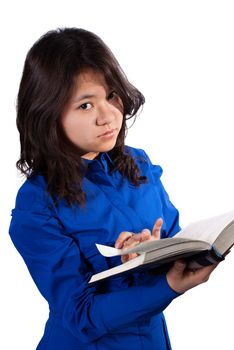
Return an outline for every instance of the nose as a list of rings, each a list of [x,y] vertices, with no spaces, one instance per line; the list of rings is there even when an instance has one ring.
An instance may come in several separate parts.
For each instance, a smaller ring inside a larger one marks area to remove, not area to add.
[[[112,107],[109,103],[104,103],[100,106],[99,106],[97,114],[96,123],[99,126],[107,124],[111,124],[115,117],[115,113],[113,105]]]

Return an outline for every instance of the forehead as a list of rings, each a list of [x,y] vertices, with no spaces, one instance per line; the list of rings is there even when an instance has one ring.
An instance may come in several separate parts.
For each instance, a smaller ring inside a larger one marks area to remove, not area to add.
[[[104,87],[105,90],[107,88],[107,84],[104,76],[102,73],[91,69],[88,69],[83,71],[77,76],[76,81],[75,88],[76,86],[76,92],[78,89],[78,91],[82,89],[87,89],[93,87]]]

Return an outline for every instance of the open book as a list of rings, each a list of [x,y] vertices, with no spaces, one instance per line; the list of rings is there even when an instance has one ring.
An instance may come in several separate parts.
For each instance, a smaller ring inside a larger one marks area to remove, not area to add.
[[[89,283],[95,282],[123,273],[130,273],[136,270],[151,270],[155,273],[159,273],[170,268],[173,261],[180,259],[185,259],[188,263],[188,268],[195,269],[222,261],[227,253],[234,244],[234,210],[227,213],[200,221],[194,222],[184,228],[173,237],[152,241],[146,241],[139,244],[132,248],[126,249],[118,249],[104,245],[96,244],[97,248],[102,255],[106,257],[110,257],[132,253],[137,253],[138,256],[127,262],[94,275],[90,279]]]

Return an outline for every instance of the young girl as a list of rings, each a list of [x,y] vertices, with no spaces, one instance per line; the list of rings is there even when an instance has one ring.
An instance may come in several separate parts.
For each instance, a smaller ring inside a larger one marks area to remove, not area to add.
[[[179,230],[178,212],[171,203],[160,180],[161,167],[152,165],[144,151],[125,146],[126,120],[135,116],[144,101],[144,97],[127,79],[112,53],[99,37],[85,29],[67,28],[48,32],[37,41],[30,50],[26,59],[18,95],[17,122],[21,144],[21,154],[16,166],[28,177],[18,193],[10,227],[10,235],[17,249],[22,256],[39,290],[49,304],[50,311],[44,334],[38,346],[37,350],[97,350],[135,350],[146,349],[165,350],[171,348],[164,317],[162,312],[174,299],[187,290],[207,280],[215,265],[189,272],[184,262],[178,261],[166,274],[154,275],[149,272],[142,272],[111,278],[95,285],[87,283],[93,274],[120,264],[119,257],[105,258],[96,250],[95,242],[119,247],[130,246],[144,240],[172,237]],[[123,256],[123,262],[132,259],[134,255]]]

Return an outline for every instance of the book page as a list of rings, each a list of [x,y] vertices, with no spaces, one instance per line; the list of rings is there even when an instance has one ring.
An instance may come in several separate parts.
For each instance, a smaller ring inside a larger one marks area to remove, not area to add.
[[[174,245],[181,242],[181,241],[184,242],[185,238],[180,238],[172,241],[170,238],[168,240],[167,238],[162,240],[148,241],[143,242],[133,247],[125,249],[119,249],[112,247],[96,243],[96,246],[99,251],[102,255],[106,257],[110,257],[119,256],[132,253],[136,253],[140,254],[144,253],[148,251],[160,249],[166,246],[169,246]]]
[[[116,266],[112,268],[98,273],[92,276],[88,283],[93,283],[97,281],[101,280],[110,276],[113,276],[123,272],[128,271],[135,268],[140,265],[143,264],[145,256],[143,255],[139,255],[139,256],[120,265]]]
[[[211,244],[215,241],[221,232],[234,221],[234,211],[232,211],[227,213],[217,216],[203,220],[192,223],[187,226],[174,236],[175,237],[187,238],[192,239],[203,240]]]
[[[175,249],[179,250],[179,246],[187,245],[188,243],[193,245],[193,249],[204,247],[204,241],[195,240],[182,237],[177,237],[173,238],[166,238],[158,240],[149,240],[141,243],[130,248],[124,249],[117,249],[106,245],[96,244],[97,248],[102,255],[106,257],[110,257],[124,255],[132,253],[143,254],[148,252],[152,252],[160,251],[165,252],[169,248],[169,252]],[[205,244],[206,249],[210,248],[210,245]],[[177,248],[171,248],[175,246]]]

